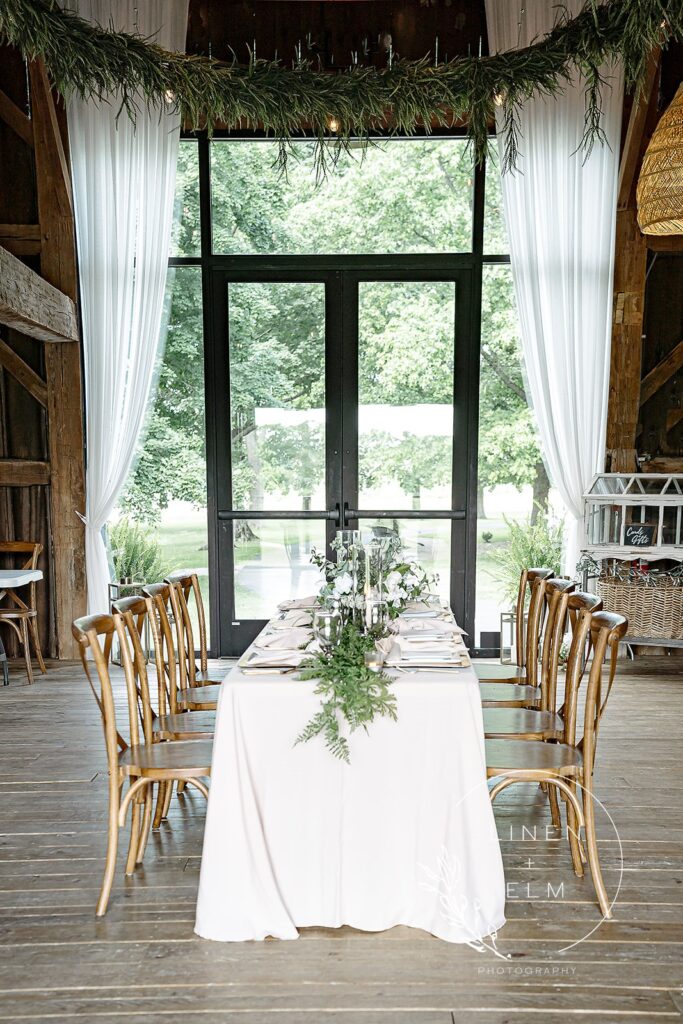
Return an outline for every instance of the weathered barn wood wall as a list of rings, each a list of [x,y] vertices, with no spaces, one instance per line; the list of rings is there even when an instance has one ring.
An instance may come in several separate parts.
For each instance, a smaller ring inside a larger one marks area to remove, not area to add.
[[[76,305],[77,285],[73,217],[63,104],[56,102],[41,61],[25,62],[16,51],[5,48],[0,55],[0,330],[0,538],[41,541],[45,548],[42,563],[46,581],[38,586],[41,635],[45,652],[62,658],[75,655],[70,622],[85,611],[84,526],[78,515],[85,512],[83,426],[81,392],[81,353]]]
[[[40,635],[45,651],[54,650],[54,618],[52,612],[52,580],[49,544],[49,510],[48,489],[45,485],[0,488],[0,539],[17,539],[36,540],[44,545],[40,563],[46,582],[38,588]],[[0,457],[45,461],[47,457],[47,428],[45,411],[12,374],[0,366]],[[0,224],[36,224],[38,219],[31,146],[0,118]],[[29,110],[25,64],[16,51],[4,47],[0,53],[0,90],[23,111]],[[0,338],[43,378],[44,372],[42,343],[0,324]],[[5,628],[2,635],[9,654],[16,654],[14,634]],[[40,265],[38,255],[23,255],[22,259],[38,271]]]

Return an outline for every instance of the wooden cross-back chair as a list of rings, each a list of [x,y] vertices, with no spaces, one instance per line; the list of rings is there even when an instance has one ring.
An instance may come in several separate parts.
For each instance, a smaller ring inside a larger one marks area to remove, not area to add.
[[[536,581],[551,579],[555,574],[550,568],[524,568],[521,573],[515,607],[515,651],[516,663],[512,665],[475,665],[476,674],[481,682],[527,683],[527,668],[534,660],[530,655],[530,646],[537,651],[541,626],[541,622],[534,619],[533,612],[533,588]],[[528,621],[526,618],[527,603],[529,607]]]
[[[149,619],[153,637],[159,690],[159,714],[175,714],[186,711],[212,711],[216,709],[220,690],[220,683],[191,683],[190,664],[194,665],[194,653],[188,658],[187,642],[192,642],[191,623],[189,633],[184,618],[185,611],[189,620],[186,601],[180,587],[164,582],[145,586],[143,592],[148,608]]]
[[[169,680],[173,678],[175,653],[173,649],[173,638],[168,621],[166,633],[160,632],[158,619],[152,599],[148,596],[134,596],[113,602],[112,611],[121,614],[132,648],[140,639],[146,619],[150,621],[154,643],[157,680],[158,713],[149,702],[153,742],[203,739],[212,740],[215,726],[215,713],[211,711],[183,712],[169,711]],[[152,826],[155,831],[168,816],[173,794],[173,783],[160,783]],[[184,789],[184,783],[180,780],[177,787],[180,794]],[[133,659],[133,669],[136,673],[136,663]]]
[[[524,739],[553,739],[561,737],[564,727],[562,709],[557,709],[557,685],[562,649],[569,624],[572,632],[578,620],[578,612],[582,610],[597,611],[602,608],[602,601],[595,595],[576,591],[574,582],[562,579],[554,579],[545,582],[546,626],[543,640],[539,680],[538,705],[532,709],[484,705],[484,729],[487,737],[514,737]]]
[[[28,602],[24,601],[15,590],[8,586],[0,590],[0,600],[7,598],[13,604],[0,608],[0,624],[5,623],[9,625],[16,635],[23,651],[29,684],[33,682],[33,672],[31,658],[31,643],[41,672],[45,675],[47,671],[42,655],[37,625],[36,579],[24,585],[28,588]],[[37,570],[37,563],[43,548],[41,543],[28,541],[0,541],[0,555],[19,556],[20,565],[15,566],[18,571],[24,570],[33,571]]]
[[[125,827],[127,808],[132,804],[130,839],[126,861],[126,874],[132,874],[136,863],[141,863],[152,821],[154,783],[167,784],[181,780],[187,785],[194,785],[206,797],[208,793],[204,779],[210,777],[212,743],[207,740],[166,743],[154,742],[152,709],[144,655],[132,610],[110,615],[88,615],[75,621],[71,630],[78,643],[84,670],[101,714],[109,773],[109,829],[103,880],[96,911],[98,917],[106,911],[112,890],[119,840],[119,829]],[[125,740],[118,727],[110,667],[112,643],[115,633],[119,642],[126,686],[129,738]],[[130,784],[127,793],[122,797],[123,785],[127,778]]]
[[[185,573],[177,572],[163,580],[171,587],[170,600],[173,614],[179,630],[178,637],[178,651],[184,652],[187,676],[187,686],[192,687],[220,684],[224,676],[219,673],[212,673],[208,667],[208,650],[205,613],[199,580],[196,573]],[[199,644],[199,668],[197,668],[194,630],[189,604],[190,595],[193,597],[197,619],[197,628]]]
[[[155,604],[155,598],[143,593],[143,596],[124,598],[112,603],[112,611],[122,615],[126,627],[132,618],[138,635],[142,636],[145,622],[149,621],[154,644],[155,667],[157,683],[157,708],[151,707],[152,737],[154,741],[209,738],[213,735],[215,724],[215,713],[211,711],[188,712],[179,710],[174,695],[177,688],[170,685],[176,669],[173,638],[167,618],[161,623]],[[147,589],[156,590],[157,584]]]
[[[498,780],[491,790],[492,802],[503,789],[516,782],[541,783],[559,790],[565,799],[567,810],[567,828],[573,866],[577,877],[584,875],[584,864],[587,859],[601,912],[606,919],[613,915],[600,868],[593,797],[593,775],[599,726],[613,685],[620,641],[626,634],[628,623],[624,617],[608,612],[576,609],[576,619],[567,663],[562,733],[559,742],[536,740],[521,742],[517,739],[486,739],[487,776]],[[577,736],[579,720],[579,692],[587,674],[582,733]],[[610,655],[608,684],[603,697],[602,673],[608,651]],[[585,851],[581,836],[581,829],[585,829]],[[589,645],[592,653],[590,660],[585,656]]]
[[[576,591],[573,581],[554,579],[545,582],[545,599],[547,610],[540,674],[540,699],[538,707],[532,709],[516,708],[486,707],[483,711],[485,738],[502,738],[524,740],[561,740],[564,730],[564,704],[558,711],[557,704],[557,691],[561,652],[569,623],[573,632],[578,622],[578,613],[582,610],[593,612],[602,609],[602,600],[595,595]],[[544,786],[549,800],[553,825],[561,830],[561,819],[557,788]],[[583,657],[589,656],[587,649]]]
[[[548,629],[546,591],[553,572],[548,569],[529,569],[522,573],[518,603],[530,590],[530,595],[526,628],[522,625],[524,633],[524,666],[491,665],[475,666],[480,685],[480,693],[484,707],[538,707],[540,703],[540,666],[539,662],[541,639]],[[525,608],[522,600],[521,607]]]
[[[72,633],[78,644],[85,673],[102,715],[109,776],[108,838],[103,882],[96,910],[97,917],[106,912],[115,873],[119,830],[124,827],[128,807],[132,804],[130,837],[125,869],[126,875],[131,875],[144,856],[152,817],[154,783],[167,786],[178,780],[195,787],[208,797],[208,791],[203,779],[210,777],[212,748],[211,741],[199,741],[166,743],[154,742],[151,707],[145,657],[133,612],[129,609],[112,615],[98,615],[79,618],[72,625]],[[126,688],[129,738],[125,739],[118,728],[113,690],[109,667],[114,633],[120,646]],[[127,793],[121,794],[126,778],[129,782]]]

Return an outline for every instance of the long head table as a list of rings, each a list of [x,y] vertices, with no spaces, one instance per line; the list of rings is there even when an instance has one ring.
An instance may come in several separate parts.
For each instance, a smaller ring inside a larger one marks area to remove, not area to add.
[[[295,738],[320,706],[314,683],[286,675],[246,675],[237,665],[223,681],[217,713],[210,797],[208,803],[195,930],[201,937],[223,941],[261,940],[269,936],[295,940],[301,927],[347,925],[374,932],[400,924],[421,928],[449,942],[474,942],[504,925],[505,888],[502,861],[486,781],[482,715],[478,681],[469,664],[465,668],[396,674],[397,722],[382,717],[349,736],[351,764],[333,758],[320,737],[295,746]]]

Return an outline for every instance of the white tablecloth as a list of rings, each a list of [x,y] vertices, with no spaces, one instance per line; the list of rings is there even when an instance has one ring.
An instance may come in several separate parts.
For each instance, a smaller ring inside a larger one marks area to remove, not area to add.
[[[398,722],[380,718],[350,737],[351,765],[334,758],[320,737],[295,747],[296,736],[320,705],[313,684],[284,676],[246,676],[236,667],[224,681],[219,699],[195,929],[203,938],[225,941],[259,940],[269,936],[294,940],[302,926],[351,927],[375,932],[399,925],[418,927],[450,942],[470,942],[497,930],[504,922],[505,885],[500,850],[486,783],[482,716],[478,682],[471,667],[448,673],[421,673],[399,676],[393,688],[397,698]]]

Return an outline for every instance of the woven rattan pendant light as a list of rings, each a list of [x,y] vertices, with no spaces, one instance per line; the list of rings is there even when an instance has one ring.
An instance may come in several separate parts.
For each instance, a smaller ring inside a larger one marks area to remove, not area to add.
[[[646,150],[637,187],[637,213],[639,226],[644,234],[657,235],[674,235],[683,234],[683,83],[678,89],[672,103],[662,116]]]

